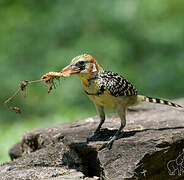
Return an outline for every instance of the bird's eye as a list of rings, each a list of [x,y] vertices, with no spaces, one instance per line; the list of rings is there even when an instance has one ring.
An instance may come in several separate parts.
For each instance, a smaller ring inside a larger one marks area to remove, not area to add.
[[[80,66],[81,65],[84,65],[86,63],[83,61],[79,61]]]
[[[76,63],[76,66],[83,66],[85,63],[85,61],[80,61]]]

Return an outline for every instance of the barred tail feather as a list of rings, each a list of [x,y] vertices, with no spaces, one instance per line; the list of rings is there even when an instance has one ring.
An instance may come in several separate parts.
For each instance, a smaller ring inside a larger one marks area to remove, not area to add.
[[[138,95],[138,97],[139,101],[143,101],[152,103],[156,103],[170,106],[184,108],[182,106],[169,101],[161,99],[149,97],[147,96]]]

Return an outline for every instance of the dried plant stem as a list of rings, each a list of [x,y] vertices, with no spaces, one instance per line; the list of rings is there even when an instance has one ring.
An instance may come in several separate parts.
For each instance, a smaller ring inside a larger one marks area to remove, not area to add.
[[[49,72],[42,76],[40,80],[31,81],[25,80],[21,82],[20,83],[19,88],[11,97],[7,99],[4,103],[8,108],[19,114],[21,113],[21,109],[17,107],[15,107],[9,106],[9,104],[15,97],[16,96],[22,91],[24,92],[24,98],[26,98],[26,87],[30,84],[42,82],[45,82],[47,86],[48,85],[49,88],[48,91],[49,94],[52,89],[52,87],[56,88],[54,81],[54,79],[59,80],[60,77],[63,76],[62,73],[54,72]]]
[[[4,102],[5,105],[9,105],[7,104],[10,103],[13,99],[14,97],[20,93],[21,89],[19,88],[13,95]]]
[[[26,80],[20,83],[20,87],[11,97],[7,99],[4,103],[6,105],[12,101],[14,97],[18,95],[21,91],[24,91],[26,86],[29,84],[37,83],[38,82],[42,82],[43,80],[28,81]]]
[[[18,90],[9,98],[3,103],[9,108],[7,109],[10,109],[14,111],[19,114],[21,113],[21,112],[20,108],[13,106],[15,107],[9,106],[9,104],[15,97],[16,96],[22,91],[24,91],[24,97],[26,97],[26,86],[29,84],[37,83],[38,82],[42,82],[43,80],[30,81],[24,80],[26,81],[20,82],[20,86]]]

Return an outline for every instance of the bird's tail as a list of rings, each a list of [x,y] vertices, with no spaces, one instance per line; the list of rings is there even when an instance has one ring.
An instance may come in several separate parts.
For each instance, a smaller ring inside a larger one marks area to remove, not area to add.
[[[146,101],[144,102],[156,103],[170,106],[184,108],[182,106],[169,101],[161,99],[149,97],[148,96],[138,95],[138,101],[142,102]]]

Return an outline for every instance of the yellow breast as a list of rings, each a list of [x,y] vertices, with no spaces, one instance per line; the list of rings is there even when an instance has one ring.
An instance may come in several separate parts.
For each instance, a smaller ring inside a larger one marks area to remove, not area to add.
[[[135,105],[135,102],[137,102],[137,96],[117,96],[119,97],[114,96],[107,90],[105,90],[102,94],[98,95],[98,93],[100,89],[99,84],[95,81],[90,82],[86,79],[85,78],[81,78],[82,80],[84,92],[85,90],[88,94],[88,96],[94,103],[110,109],[117,109],[118,106],[128,107],[129,106]],[[89,95],[92,94],[94,95]]]
[[[116,109],[116,108],[120,101],[120,99],[111,95],[110,96],[108,92],[104,92],[104,93],[98,96],[90,95],[87,96],[94,102],[94,103],[110,109]]]

